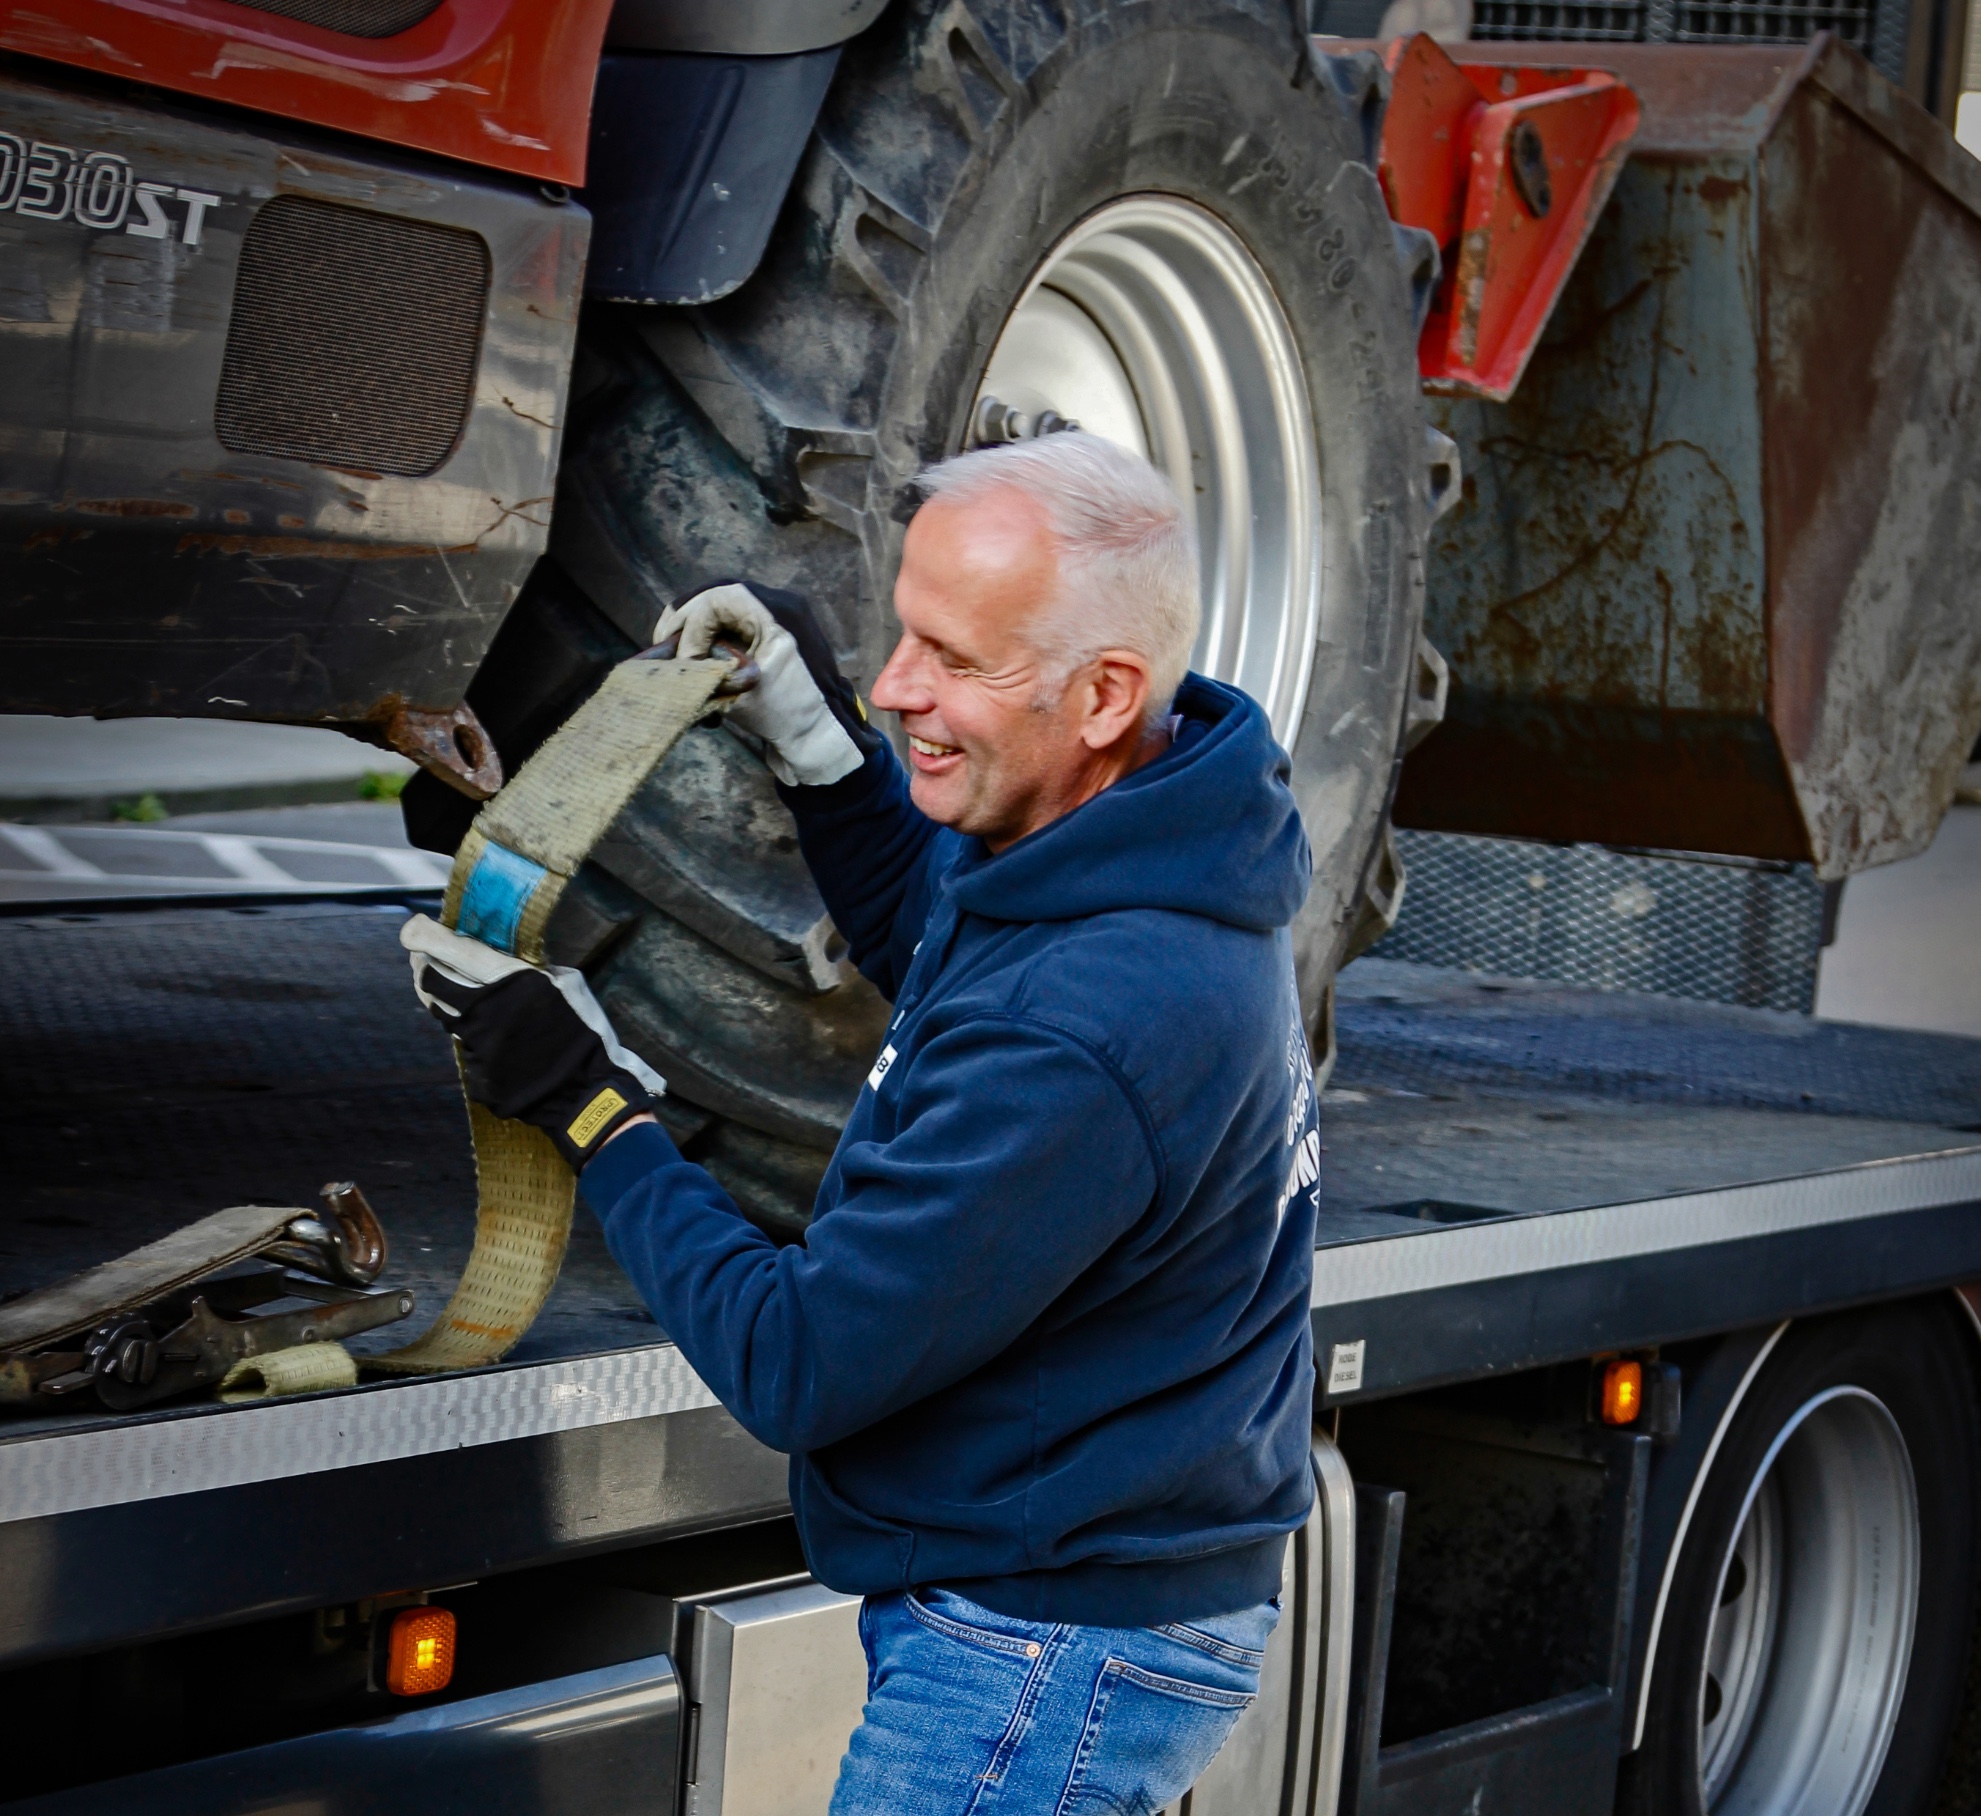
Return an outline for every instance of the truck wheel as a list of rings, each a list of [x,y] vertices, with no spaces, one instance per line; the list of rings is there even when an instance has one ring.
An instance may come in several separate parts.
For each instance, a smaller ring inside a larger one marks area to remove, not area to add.
[[[1171,0],[1075,11],[1050,0],[984,5],[908,0],[850,46],[759,272],[731,298],[695,310],[594,309],[584,324],[548,573],[518,612],[568,629],[508,625],[470,697],[510,765],[564,713],[567,661],[544,653],[544,637],[641,644],[662,605],[700,582],[742,574],[809,593],[848,672],[870,682],[893,644],[891,587],[917,470],[972,443],[1036,433],[1051,411],[1148,453],[1199,506],[1208,610],[1197,665],[1252,690],[1289,746],[1316,861],[1316,883],[1297,935],[1304,997],[1317,1021],[1323,987],[1391,873],[1378,861],[1400,739],[1418,678],[1427,449],[1415,374],[1410,281],[1349,111],[1314,65],[1287,0]],[[797,1229],[885,1026],[885,1005],[845,965],[765,772],[732,736],[692,733],[618,827],[598,861],[634,899],[600,890],[584,937],[625,929],[587,961],[621,1032],[670,1079],[692,1149],[766,1223]]]
[[[1698,1816],[1714,1811],[1795,1812],[1813,1816],[1922,1816],[1931,1808],[1960,1706],[1976,1613],[1975,1531],[1981,1508],[1981,1436],[1972,1335],[1947,1299],[1890,1306],[1796,1326],[1782,1341],[1738,1409],[1699,1497],[1670,1589],[1654,1664],[1643,1746],[1625,1762],[1618,1808],[1635,1816]]]

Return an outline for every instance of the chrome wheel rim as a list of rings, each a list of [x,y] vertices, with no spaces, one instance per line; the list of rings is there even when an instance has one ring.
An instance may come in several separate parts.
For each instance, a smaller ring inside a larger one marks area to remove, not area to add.
[[[1281,742],[1290,743],[1305,699],[1319,614],[1321,535],[1318,456],[1304,371],[1289,324],[1264,272],[1233,230],[1209,211],[1179,198],[1149,194],[1116,201],[1083,220],[1054,247],[1007,318],[984,374],[970,420],[978,440],[1017,439],[1062,418],[1149,457],[1196,508],[1202,559],[1204,617],[1192,666],[1244,688],[1264,705]]]
[[[1750,1484],[1734,1539],[1722,1561],[1701,1679],[1699,1760],[1702,1807],[1718,1816],[1860,1816],[1877,1783],[1901,1706],[1917,1611],[1919,1540],[1916,1490],[1907,1447],[1889,1410],[1868,1391],[1844,1386],[1812,1398],[1784,1426]]]

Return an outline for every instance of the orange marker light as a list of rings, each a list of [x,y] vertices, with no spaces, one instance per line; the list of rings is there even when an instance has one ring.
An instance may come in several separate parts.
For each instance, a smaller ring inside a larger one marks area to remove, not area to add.
[[[427,1694],[446,1688],[455,1670],[456,1618],[450,1610],[433,1607],[417,1607],[402,1610],[394,1616],[390,1634],[385,1687],[393,1694],[409,1697]]]
[[[1643,1367],[1638,1361],[1620,1360],[1607,1363],[1602,1379],[1601,1416],[1603,1423],[1620,1426],[1635,1423],[1643,1408]]]

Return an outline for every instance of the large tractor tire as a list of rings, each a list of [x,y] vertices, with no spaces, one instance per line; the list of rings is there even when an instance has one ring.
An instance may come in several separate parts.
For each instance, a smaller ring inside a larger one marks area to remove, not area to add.
[[[973,443],[1036,431],[1048,410],[1148,453],[1199,507],[1207,614],[1196,666],[1251,690],[1294,755],[1295,785],[1315,852],[1315,884],[1297,933],[1303,996],[1318,1036],[1329,980],[1357,932],[1380,926],[1397,889],[1385,815],[1404,739],[1435,710],[1441,671],[1420,645],[1423,542],[1431,488],[1414,361],[1413,299],[1426,291],[1425,253],[1394,232],[1370,166],[1377,72],[1367,62],[1335,73],[1314,59],[1287,0],[903,1],[850,46],[761,268],[734,296],[698,309],[597,308],[584,323],[551,549],[469,696],[512,767],[564,717],[612,659],[644,643],[664,604],[715,577],[750,576],[810,594],[849,673],[868,684],[893,645],[892,582],[918,470]],[[584,963],[622,1034],[669,1078],[675,1131],[766,1226],[796,1233],[885,1025],[886,1005],[846,964],[764,768],[736,736],[692,732],[623,817],[553,930],[565,957]],[[408,808],[422,843],[458,837],[424,786]]]

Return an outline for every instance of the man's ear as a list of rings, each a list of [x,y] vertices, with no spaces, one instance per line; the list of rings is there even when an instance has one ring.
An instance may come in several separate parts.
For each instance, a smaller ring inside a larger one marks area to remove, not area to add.
[[[1150,675],[1147,661],[1134,651],[1110,650],[1102,652],[1091,664],[1085,681],[1086,711],[1081,733],[1083,743],[1095,751],[1111,748],[1128,736],[1140,734],[1150,693]]]

